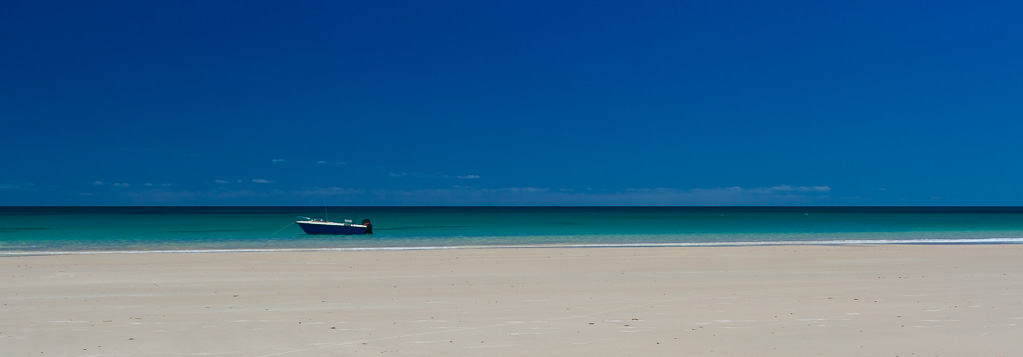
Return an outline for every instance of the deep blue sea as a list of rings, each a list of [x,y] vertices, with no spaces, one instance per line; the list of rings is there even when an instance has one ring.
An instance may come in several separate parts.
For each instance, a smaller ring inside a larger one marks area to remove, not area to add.
[[[441,249],[461,247],[517,246],[600,247],[609,246],[702,246],[713,245],[917,243],[926,244],[1023,243],[1023,207],[0,207],[0,255],[175,251],[182,252],[233,251],[401,249]],[[375,234],[362,236],[308,236],[292,223],[299,216],[325,216],[332,221],[372,219]]]

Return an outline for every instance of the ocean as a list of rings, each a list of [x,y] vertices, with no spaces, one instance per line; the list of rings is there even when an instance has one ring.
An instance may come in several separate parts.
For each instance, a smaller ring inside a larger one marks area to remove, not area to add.
[[[114,252],[189,252],[327,250],[442,249],[488,247],[540,247],[689,246],[820,244],[952,244],[1023,243],[1023,207],[0,207],[0,255],[51,254],[94,254]],[[324,216],[331,221],[372,219],[375,234],[362,236],[332,236],[306,235],[292,222],[300,217]]]

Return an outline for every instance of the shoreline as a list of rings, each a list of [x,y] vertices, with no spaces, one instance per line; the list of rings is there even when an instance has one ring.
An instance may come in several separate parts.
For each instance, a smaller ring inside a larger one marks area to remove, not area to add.
[[[1023,333],[1023,275],[1017,268],[1023,245],[830,245],[588,249],[533,248],[339,252],[335,251],[184,254],[129,254],[8,257],[0,260],[1,301],[0,342],[10,355],[119,355],[162,354],[259,356],[392,354],[405,355],[662,355],[675,354],[735,356],[870,355],[1020,355],[1023,347],[1016,337]]]
[[[500,249],[584,249],[607,248],[694,248],[739,247],[804,246],[854,246],[913,245],[927,246],[932,245],[1006,245],[1023,244],[1023,238],[980,238],[978,239],[928,239],[882,240],[786,241],[703,242],[663,243],[589,243],[496,245],[410,246],[349,247],[295,248],[231,248],[185,249],[121,250],[82,250],[0,251],[0,257],[79,255],[136,254],[191,254],[242,253],[337,252],[384,251],[473,250]]]

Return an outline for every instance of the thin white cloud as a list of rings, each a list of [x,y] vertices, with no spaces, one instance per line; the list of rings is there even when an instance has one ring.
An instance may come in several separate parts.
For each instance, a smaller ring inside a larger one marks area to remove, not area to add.
[[[311,188],[293,191],[292,194],[304,196],[322,197],[325,196],[341,196],[360,195],[365,193],[366,190],[336,187],[330,187],[322,188],[316,187],[318,188]]]
[[[526,187],[513,187],[509,188],[504,188],[497,190],[500,191],[515,193],[530,193],[545,192],[549,192],[552,190],[548,188]]]
[[[109,186],[122,188],[126,188],[131,186],[131,184],[126,182],[114,182],[109,184]],[[104,182],[100,181],[94,181],[91,185],[98,186],[103,186],[107,185]],[[152,184],[147,184],[150,185]]]
[[[667,188],[645,189],[631,189],[627,190],[616,198],[624,201],[647,202],[652,205],[664,204],[669,205],[809,205],[825,203],[831,199],[826,193],[831,191],[829,186],[797,187],[786,185],[781,186],[746,188],[737,186],[721,188],[702,189],[681,189]]]
[[[568,189],[533,187],[510,187],[493,189],[455,186],[453,188],[417,190],[380,190],[369,192],[367,199],[377,204],[410,205],[621,205],[706,205],[710,206],[731,205],[807,205],[828,204],[831,200],[827,186],[799,187],[783,186],[750,188],[732,187],[701,189],[651,188],[633,188],[617,191],[597,191],[593,190],[579,191]]]
[[[20,181],[8,180],[0,184],[0,189],[7,190],[35,190],[35,184],[30,182]]]
[[[205,204],[212,203],[223,204],[227,203],[236,204],[270,204],[321,205],[325,196],[330,204],[357,204],[365,202],[366,191],[362,190],[336,187],[325,188],[307,188],[296,190],[261,189],[221,190],[189,191],[181,190],[166,190],[158,188],[120,191],[116,194],[122,204],[149,205]]]
[[[284,159],[272,159],[271,161],[275,163],[287,162],[286,161],[285,159]]]
[[[787,192],[827,192],[831,191],[831,188],[827,186],[814,186],[810,187],[806,186],[798,186],[780,185],[769,188],[774,191]]]
[[[195,192],[187,191],[168,191],[157,189],[149,189],[141,191],[130,191],[124,192],[118,195],[123,201],[123,203],[128,203],[138,205],[169,205],[194,204],[202,195]]]
[[[223,184],[227,184],[230,182],[226,180],[219,180],[219,179],[214,181],[216,183]]]
[[[469,179],[479,179],[482,177],[479,175],[472,174],[466,175],[452,175],[433,173],[411,172],[413,173],[405,172],[389,172],[388,176],[392,178],[401,178],[408,177],[422,179]]]
[[[212,198],[219,199],[244,198],[263,197],[269,196],[263,192],[254,191],[250,190],[232,190],[234,191],[218,192],[204,194]]]
[[[491,206],[498,205],[521,206],[539,205],[648,206],[678,206],[695,205],[718,206],[727,205],[744,206],[755,205],[780,206],[832,204],[831,189],[826,186],[777,186],[746,188],[736,186],[732,187],[687,189],[667,188],[634,188],[614,190],[554,188],[526,186],[520,187],[484,188],[460,185],[440,189],[396,190],[385,189],[373,190],[339,187],[317,187],[288,190],[273,189],[278,185],[269,185],[243,190],[212,190],[198,191],[168,190],[154,185],[116,190],[123,204],[274,204],[319,205],[325,197],[333,205],[470,205]],[[251,179],[252,183],[273,183],[266,179]],[[217,180],[223,182],[232,182],[227,180]]]

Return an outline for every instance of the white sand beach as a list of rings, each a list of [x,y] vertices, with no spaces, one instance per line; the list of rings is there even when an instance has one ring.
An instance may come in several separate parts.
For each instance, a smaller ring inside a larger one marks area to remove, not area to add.
[[[1023,245],[885,245],[881,246],[770,246],[766,247],[469,249],[418,251],[109,254],[46,256],[11,256],[0,258],[0,356],[335,356],[339,355],[462,356],[856,356],[1023,356]]]

